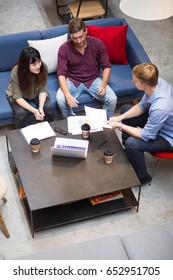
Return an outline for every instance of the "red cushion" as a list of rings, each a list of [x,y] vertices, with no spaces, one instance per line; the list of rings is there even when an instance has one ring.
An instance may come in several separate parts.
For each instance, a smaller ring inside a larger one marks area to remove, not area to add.
[[[127,64],[128,62],[126,52],[126,37],[127,29],[128,25],[120,26],[108,26],[104,27],[94,26],[88,26],[87,24],[86,28],[87,26],[88,35],[96,37],[102,40],[104,43],[106,47],[109,57],[111,63],[122,64]]]
[[[156,157],[161,158],[173,158],[173,152],[152,152],[151,154]]]

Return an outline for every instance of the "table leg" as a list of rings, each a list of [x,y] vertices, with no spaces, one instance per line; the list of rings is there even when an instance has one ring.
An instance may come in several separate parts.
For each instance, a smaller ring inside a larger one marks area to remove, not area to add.
[[[11,237],[10,236],[4,221],[2,216],[1,215],[0,213],[0,224],[4,233],[7,238]]]
[[[69,4],[59,5],[59,4],[58,0],[56,0],[56,2],[57,14],[60,15],[60,8],[67,7],[68,5]],[[106,0],[106,1],[107,1],[108,0]]]

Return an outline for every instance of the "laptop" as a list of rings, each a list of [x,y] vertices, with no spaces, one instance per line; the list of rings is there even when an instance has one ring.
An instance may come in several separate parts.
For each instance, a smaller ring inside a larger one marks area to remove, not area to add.
[[[54,147],[50,147],[50,149],[52,153],[52,155],[57,156],[66,157],[81,158],[85,158],[87,157],[89,142],[88,140],[84,140],[65,138],[58,138],[58,136],[55,140]]]

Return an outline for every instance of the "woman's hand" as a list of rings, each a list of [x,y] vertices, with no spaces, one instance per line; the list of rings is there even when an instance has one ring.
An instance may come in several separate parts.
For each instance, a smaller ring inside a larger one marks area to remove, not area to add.
[[[43,121],[44,119],[45,114],[44,113],[43,108],[42,110],[40,109],[36,109],[34,114],[36,119],[36,120],[40,120]]]

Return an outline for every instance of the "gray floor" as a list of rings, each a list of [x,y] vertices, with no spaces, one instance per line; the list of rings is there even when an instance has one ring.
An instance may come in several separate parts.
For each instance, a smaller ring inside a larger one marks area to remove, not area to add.
[[[162,160],[151,187],[147,185],[142,188],[140,207],[138,214],[132,211],[126,211],[89,220],[43,231],[36,233],[34,240],[31,236],[22,206],[19,200],[15,183],[8,163],[5,136],[6,131],[12,127],[0,127],[0,173],[6,178],[8,185],[8,190],[7,197],[8,201],[5,205],[1,205],[1,213],[3,216],[10,234],[10,238],[6,239],[0,229],[0,249],[9,259],[14,258],[28,253],[41,251],[50,248],[57,247],[98,237],[116,234],[124,235],[148,227],[165,223],[169,221],[173,220],[173,185],[172,160]],[[160,21],[145,21],[133,19],[128,17],[121,12],[118,5],[119,1],[113,0],[109,0],[109,4],[108,17],[124,17],[135,32],[151,59],[158,67],[160,71],[160,75],[173,85],[172,67],[173,63],[172,49],[173,41],[172,33],[173,17]],[[0,34],[14,33],[27,30],[40,29],[64,23],[64,18],[58,18],[56,14],[56,6],[54,0],[24,0],[26,1],[19,0],[7,1],[0,0]],[[156,162],[148,153],[146,157],[149,170],[151,173]]]

